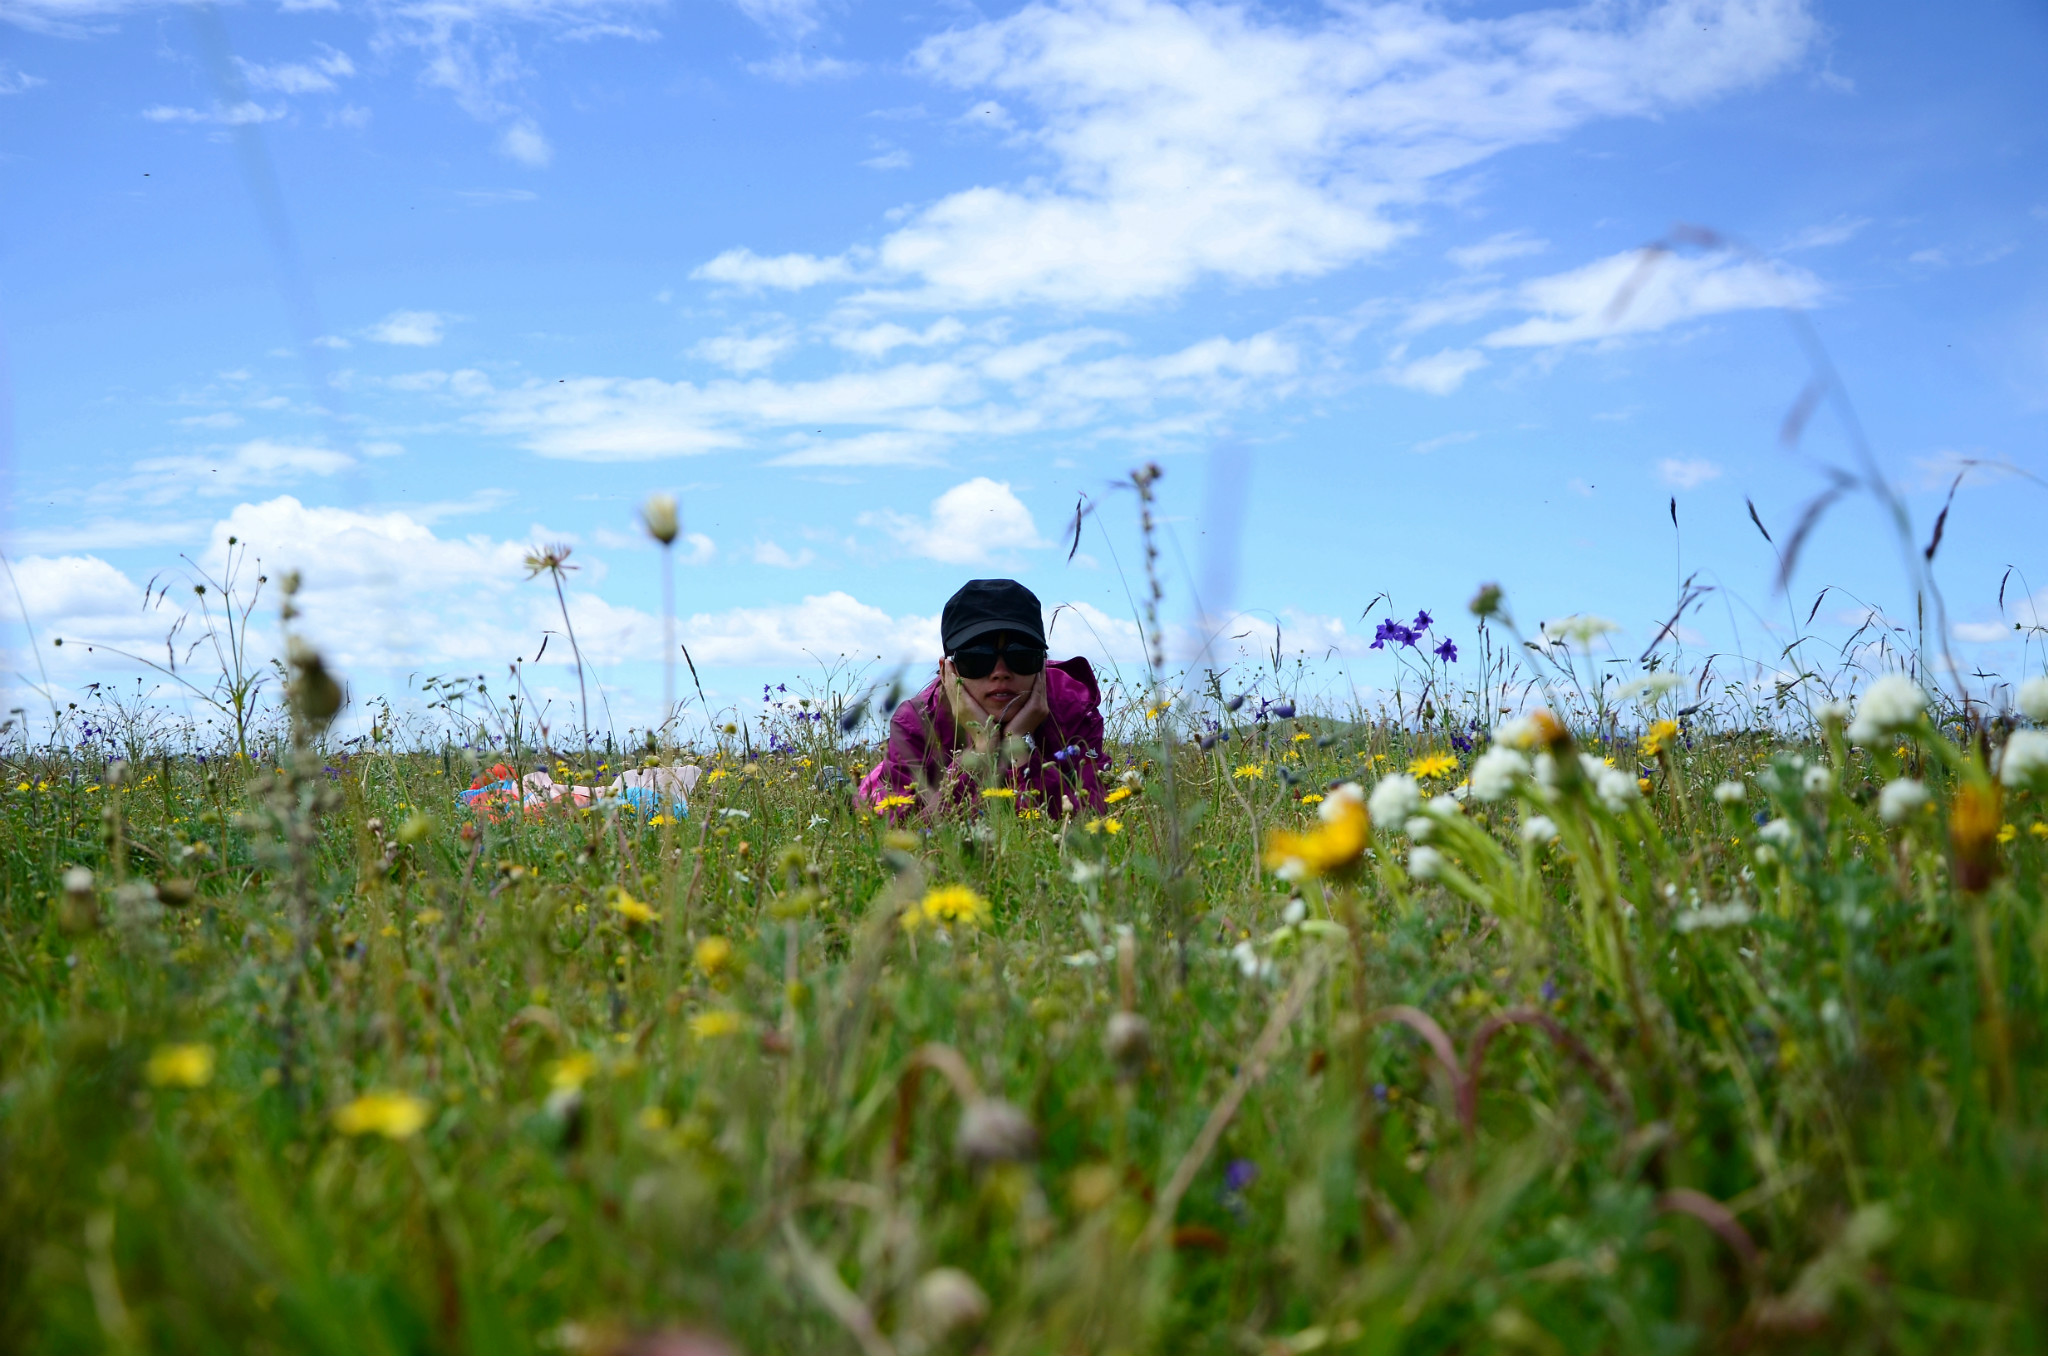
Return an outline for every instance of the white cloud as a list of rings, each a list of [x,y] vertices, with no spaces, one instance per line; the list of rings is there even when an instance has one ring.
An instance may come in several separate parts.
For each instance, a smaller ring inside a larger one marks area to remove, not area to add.
[[[767,464],[773,466],[792,467],[918,466],[938,464],[941,460],[948,440],[938,435],[907,432],[875,432],[844,438],[820,439],[800,437],[794,449],[770,459]]]
[[[936,659],[940,652],[938,617],[892,616],[841,591],[803,598],[802,603],[734,608],[723,612],[691,615],[682,627],[683,639],[699,665],[785,665],[847,657],[893,663]]]
[[[151,502],[172,502],[193,495],[239,495],[255,488],[285,483],[307,477],[327,477],[351,469],[358,463],[347,453],[321,447],[282,443],[261,437],[227,450],[140,459],[133,463],[131,475],[114,488],[115,494],[134,493]]]
[[[859,64],[827,56],[808,56],[799,51],[786,50],[767,60],[751,63],[746,67],[752,73],[787,84],[802,84],[817,80],[841,78],[857,73],[861,68]]]
[[[447,317],[432,311],[399,310],[392,313],[364,331],[368,338],[391,345],[421,347],[437,345],[441,342]]]
[[[1192,436],[1210,427],[1223,409],[1285,395],[1293,387],[1302,358],[1294,343],[1271,332],[1236,340],[1215,336],[1166,355],[1085,357],[1084,351],[1120,338],[1103,331],[1068,331],[1006,346],[972,345],[931,361],[903,361],[875,369],[842,372],[811,380],[781,381],[762,376],[697,383],[646,378],[572,377],[499,388],[480,371],[425,371],[384,379],[393,389],[441,393],[486,432],[512,437],[539,455],[572,460],[623,461],[692,455],[747,446],[775,448],[779,465],[906,464],[934,459],[944,446],[962,436],[1002,437],[1042,430],[1086,428],[1109,414],[1141,416],[1157,439]]]
[[[1447,395],[1455,391],[1467,376],[1485,366],[1487,359],[1475,349],[1444,349],[1435,354],[1410,361],[1402,361],[1399,349],[1384,371],[1386,378],[1395,384],[1433,395]]]
[[[200,541],[207,524],[200,520],[141,522],[129,517],[99,516],[80,522],[14,530],[7,536],[9,553],[19,554],[128,549],[154,546],[181,545]]]
[[[355,75],[354,64],[345,53],[329,48],[308,62],[264,65],[235,58],[246,83],[253,89],[291,95],[330,92],[337,88],[337,80]]]
[[[498,148],[503,155],[530,168],[544,168],[551,162],[553,154],[552,146],[535,123],[528,119],[520,119],[508,127],[501,135]]]
[[[1692,490],[1703,484],[1720,477],[1724,472],[1719,465],[1707,459],[1686,459],[1664,458],[1658,464],[1659,473],[1666,484],[1681,490]]]
[[[1497,234],[1472,245],[1454,248],[1446,251],[1446,258],[1459,267],[1468,271],[1485,269],[1498,262],[1543,253],[1548,247],[1548,242],[1532,237],[1520,230]]]
[[[1037,302],[1095,308],[1129,306],[1171,296],[1207,278],[1254,284],[1321,275],[1382,252],[1402,234],[1401,210],[1432,195],[1439,180],[1508,148],[1552,139],[1594,118],[1646,116],[1703,101],[1781,73],[1806,50],[1817,28],[1803,0],[1682,0],[1624,6],[1598,2],[1496,17],[1453,17],[1416,4],[1349,6],[1293,24],[1239,3],[1184,7],[1165,0],[1040,0],[1004,17],[970,24],[925,41],[911,63],[934,81],[1031,106],[1037,123],[1009,134],[1051,162],[1047,176],[1020,186],[973,186],[916,211],[874,250],[873,276],[899,289],[876,299],[978,307]],[[804,286],[847,278],[853,257],[798,256],[773,285]],[[767,261],[733,250],[706,269],[757,272]]]
[[[229,411],[218,411],[212,413],[181,417],[176,422],[182,426],[202,428],[224,429],[237,427],[243,422],[241,416]]]
[[[909,152],[901,148],[891,148],[861,162],[864,167],[885,171],[908,169],[912,162]]]
[[[824,258],[796,253],[770,257],[759,256],[746,248],[728,250],[694,270],[691,276],[696,279],[750,288],[802,289],[826,282],[844,281],[856,275],[844,258]]]
[[[1008,483],[978,477],[950,489],[933,501],[928,521],[897,514],[864,515],[862,521],[881,525],[915,554],[948,564],[977,564],[1005,551],[1043,546],[1028,508],[1015,496]]]
[[[832,334],[831,341],[834,345],[865,357],[882,358],[899,346],[921,347],[944,346],[956,343],[966,335],[966,326],[951,316],[934,321],[921,332],[899,324],[887,322],[863,328],[842,330]]]
[[[251,99],[230,105],[218,104],[207,110],[178,106],[158,105],[143,109],[142,117],[155,122],[236,126],[260,124],[284,119],[289,111],[282,105],[268,109]]]
[[[148,637],[162,629],[153,619],[146,625],[137,624],[142,612],[142,587],[100,557],[69,555],[56,557],[30,556],[13,562],[13,574],[21,605],[47,647],[52,639],[101,639],[116,645]]]
[[[819,25],[817,0],[735,0],[736,7],[750,20],[772,35],[787,41],[799,39],[814,31]]]
[[[784,333],[754,336],[731,335],[708,338],[697,343],[691,350],[694,356],[727,368],[742,375],[772,366],[776,360],[795,346],[797,339],[792,335]]]
[[[1870,218],[1845,216],[1828,223],[1809,227],[1797,233],[1782,247],[1784,252],[1830,247],[1844,243],[1853,238],[1872,222]]]
[[[790,569],[802,568],[812,563],[816,558],[814,552],[808,548],[801,548],[795,555],[773,540],[757,541],[752,551],[751,558],[755,564],[777,568]]]
[[[44,79],[26,73],[17,69],[0,65],[0,96],[17,95],[47,83]]]
[[[1726,254],[1685,255],[1629,251],[1607,257],[1568,272],[1524,282],[1516,291],[1517,305],[1534,313],[1530,318],[1487,335],[1482,342],[1493,347],[1552,346],[1658,330],[1702,316],[1751,309],[1807,306],[1822,300],[1825,289],[1813,275],[1791,266]]]

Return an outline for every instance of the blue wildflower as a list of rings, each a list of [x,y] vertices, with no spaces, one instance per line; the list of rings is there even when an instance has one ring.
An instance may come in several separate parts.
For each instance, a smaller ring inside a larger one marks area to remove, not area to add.
[[[1441,659],[1447,662],[1456,662],[1458,655],[1454,640],[1447,638],[1432,651]]]

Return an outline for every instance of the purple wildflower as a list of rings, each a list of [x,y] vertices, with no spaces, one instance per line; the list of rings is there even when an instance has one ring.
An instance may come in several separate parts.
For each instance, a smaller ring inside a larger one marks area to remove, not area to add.
[[[1233,1194],[1241,1192],[1255,1181],[1258,1175],[1258,1166],[1249,1159],[1238,1158],[1230,1161],[1225,1170],[1225,1190]]]
[[[1413,626],[1416,631],[1424,631],[1430,627],[1433,619],[1427,611],[1423,610],[1417,613]]]
[[[1446,638],[1433,651],[1439,658],[1447,662],[1455,662],[1459,656],[1453,639]]]

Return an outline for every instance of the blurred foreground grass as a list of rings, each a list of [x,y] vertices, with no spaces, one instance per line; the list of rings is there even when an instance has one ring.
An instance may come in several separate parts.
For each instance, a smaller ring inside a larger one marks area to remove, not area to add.
[[[2042,804],[1973,772],[1968,744],[1920,719],[1867,750],[1846,743],[1839,717],[1804,740],[1698,724],[1639,741],[1534,727],[1463,802],[1427,802],[1471,776],[1474,754],[1408,730],[1303,719],[1247,724],[1231,744],[1112,747],[1132,789],[1101,821],[1060,824],[993,798],[966,815],[890,829],[848,794],[864,760],[826,741],[752,762],[720,756],[680,824],[602,812],[474,819],[452,804],[470,769],[436,754],[287,755],[282,765],[160,756],[120,768],[18,750],[0,800],[0,1329],[10,1350],[317,1353],[736,1352],[1528,1352],[2040,1350],[2048,1340],[2048,1076]],[[1375,794],[1370,853],[1358,860],[1326,789],[1353,778]],[[1450,762],[1412,796],[1389,779],[1432,754]],[[1913,774],[1927,805],[1879,804],[1879,787]],[[1547,748],[1548,786],[1525,775]]]

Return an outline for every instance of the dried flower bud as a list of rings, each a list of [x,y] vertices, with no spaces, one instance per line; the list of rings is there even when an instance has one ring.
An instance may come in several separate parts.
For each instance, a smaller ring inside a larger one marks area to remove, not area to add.
[[[680,526],[676,499],[673,495],[665,493],[650,495],[642,507],[642,519],[648,534],[664,546],[670,545],[678,535]]]
[[[1110,1057],[1128,1076],[1145,1062],[1150,1052],[1150,1029],[1148,1020],[1137,1013],[1120,1011],[1110,1017],[1105,1030],[1105,1048]]]
[[[323,657],[311,647],[295,639],[289,648],[289,660],[295,674],[288,687],[291,704],[301,718],[317,732],[325,728],[341,708],[345,697],[340,685],[326,669]]]
[[[989,1316],[990,1304],[984,1291],[972,1277],[957,1268],[939,1267],[925,1274],[917,1283],[912,1297],[911,1310],[913,1324],[922,1336],[936,1342],[957,1332],[979,1326]]]
[[[65,872],[63,878],[64,892],[59,915],[60,926],[68,933],[79,933],[91,930],[99,921],[94,875],[90,869],[76,865]]]
[[[1488,583],[1481,586],[1471,600],[1469,606],[1472,613],[1477,617],[1486,618],[1498,613],[1501,606],[1503,594],[1501,587],[1494,583]]]
[[[956,1138],[957,1151],[973,1166],[1028,1160],[1036,1154],[1038,1136],[1035,1128],[1022,1111],[1001,1098],[985,1097],[969,1104],[962,1115]]]

